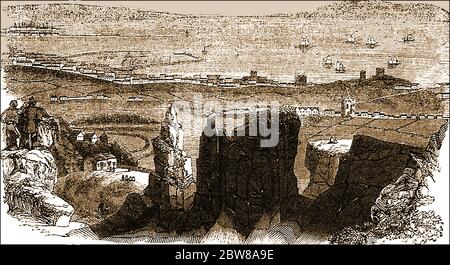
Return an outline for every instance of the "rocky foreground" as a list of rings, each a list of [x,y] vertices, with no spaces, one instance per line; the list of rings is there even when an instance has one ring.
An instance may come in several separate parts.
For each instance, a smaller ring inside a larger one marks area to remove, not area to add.
[[[262,148],[259,144],[262,138],[258,136],[201,136],[195,197],[190,209],[172,209],[155,198],[155,191],[162,192],[157,186],[168,187],[163,178],[154,176],[155,172],[150,172],[150,179],[160,179],[162,183],[152,183],[142,193],[140,189],[122,189],[121,197],[114,201],[113,210],[90,227],[101,239],[117,235],[131,235],[148,230],[156,239],[162,235],[202,237],[197,242],[213,242],[222,240],[224,231],[229,241],[254,242],[277,241],[287,243],[296,243],[301,235],[321,236],[333,233],[333,243],[367,243],[368,237],[381,238],[386,236],[386,231],[394,231],[399,234],[406,230],[404,220],[421,220],[433,224],[426,231],[439,231],[439,218],[428,212],[418,212],[418,206],[432,202],[432,197],[426,193],[427,183],[438,166],[437,160],[448,125],[444,120],[431,135],[428,141],[403,143],[356,133],[351,140],[317,141],[309,143],[305,159],[306,167],[310,170],[311,180],[306,190],[310,196],[299,195],[294,167],[302,122],[292,109],[286,108],[280,112],[279,144],[273,147]],[[53,193],[57,177],[58,166],[52,153],[45,148],[31,150],[1,151],[2,177],[5,184],[5,197],[10,212],[26,213],[50,225],[68,226],[75,210],[80,211],[80,202],[86,201],[80,192],[84,184],[74,189],[67,182],[61,192],[68,189],[74,194],[73,207]],[[92,213],[96,212],[97,200],[91,200],[93,204],[86,204]],[[433,233],[430,238],[438,238],[439,232]],[[247,124],[235,130],[248,128]],[[106,197],[115,197],[113,192]],[[72,175],[77,178],[78,172]]]
[[[5,198],[10,212],[23,212],[31,215],[50,225],[61,226],[68,226],[72,215],[75,209],[61,198],[53,194],[53,188],[57,180],[57,168],[53,156],[49,151],[43,150],[18,150],[16,151],[2,151],[1,156],[2,174],[5,190]]]
[[[144,195],[134,194],[129,195],[120,210],[102,223],[92,226],[93,230],[102,237],[124,234],[151,226],[158,231],[175,235],[205,234],[214,239],[213,230],[236,231],[233,238],[265,238],[260,232],[262,219],[266,219],[265,233],[281,226],[288,226],[293,231],[312,234],[333,234],[353,225],[361,226],[369,223],[373,226],[380,224],[390,226],[392,215],[407,216],[418,207],[417,202],[427,196],[421,193],[436,167],[437,159],[448,124],[444,120],[427,141],[402,143],[360,134],[354,135],[352,140],[339,140],[336,145],[320,142],[311,143],[306,156],[305,163],[311,172],[312,180],[307,188],[313,196],[307,197],[299,194],[296,177],[293,168],[296,155],[301,122],[298,117],[288,110],[280,113],[280,143],[274,148],[260,148],[258,142],[262,139],[258,137],[236,136],[210,136],[202,135],[200,142],[200,152],[198,161],[197,190],[192,207],[187,210],[167,209],[154,200],[148,205],[155,188],[149,186]],[[320,180],[326,180],[326,185],[318,188]]]

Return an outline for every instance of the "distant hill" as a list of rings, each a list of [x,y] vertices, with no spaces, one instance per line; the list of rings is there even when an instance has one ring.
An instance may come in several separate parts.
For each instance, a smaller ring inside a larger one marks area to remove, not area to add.
[[[15,5],[10,5],[4,8],[4,10],[15,22],[29,21],[42,22],[52,22],[56,24],[87,23],[92,23],[130,21],[148,20],[160,17],[176,16],[176,14],[124,7],[111,7],[96,5],[75,4],[67,3],[51,3],[49,4],[37,4]]]
[[[110,7],[95,5],[91,5],[64,3],[52,3],[48,4],[9,5],[3,9],[15,22],[32,21],[40,23],[48,23],[52,25],[64,25],[76,23],[115,23],[120,22],[147,21],[164,18],[193,18],[195,15],[185,15],[124,7]],[[312,19],[342,19],[363,20],[372,19],[395,20],[397,19],[417,21],[448,21],[449,13],[445,10],[432,4],[412,3],[394,3],[376,0],[364,1],[344,1],[321,7],[311,12],[297,13],[297,16]],[[295,14],[276,14],[266,17],[279,16],[289,16]]]
[[[314,11],[307,14],[307,18],[315,19],[334,18],[358,20],[378,19],[389,20],[396,20],[431,21],[448,21],[449,17],[449,12],[435,5],[422,3],[404,3],[396,2],[396,3],[378,0],[364,1],[351,0],[349,1],[344,1],[320,7]]]

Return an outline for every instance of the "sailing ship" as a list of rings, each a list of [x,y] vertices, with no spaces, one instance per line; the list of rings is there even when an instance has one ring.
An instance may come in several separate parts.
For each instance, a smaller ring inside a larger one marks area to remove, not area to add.
[[[393,57],[391,56],[388,61],[388,66],[390,67],[394,67],[400,64],[400,62],[397,57],[393,56]]]
[[[403,37],[403,42],[405,43],[414,42],[415,40],[412,34],[407,34],[407,36]]]
[[[332,59],[330,55],[326,56],[323,60],[324,62],[324,66],[328,68],[331,68],[333,64]]]
[[[366,45],[370,47],[370,48],[374,48],[377,44],[378,43],[374,38],[373,36],[369,36],[368,41],[367,39]]]
[[[356,43],[355,39],[353,35],[353,33],[347,36],[347,38],[346,43],[348,44],[352,44]]]
[[[310,47],[310,43],[307,37],[308,36],[302,36],[302,38],[300,44],[299,43],[298,48],[301,48],[299,49],[304,50]]]
[[[336,61],[335,67],[335,71],[338,73],[344,73],[346,70],[346,68],[342,62],[338,61]]]
[[[207,54],[209,46],[210,48],[211,46],[211,44],[207,44],[209,45],[204,45],[202,50],[202,54],[204,55]]]

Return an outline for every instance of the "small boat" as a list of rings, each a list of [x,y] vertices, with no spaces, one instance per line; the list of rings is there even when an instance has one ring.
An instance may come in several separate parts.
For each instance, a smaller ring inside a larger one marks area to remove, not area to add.
[[[366,45],[370,48],[374,48],[378,43],[374,38],[373,36],[369,36],[368,41],[367,39]]]
[[[332,59],[330,55],[326,56],[323,60],[324,62],[324,66],[328,68],[331,68],[333,64]]]
[[[303,36],[301,42],[299,46],[302,47],[309,47],[310,44],[308,39],[307,36]]]
[[[207,44],[209,45],[204,45],[202,50],[202,54],[204,55],[208,53],[208,48],[211,47],[211,44]]]
[[[356,43],[355,39],[353,35],[353,33],[349,35],[348,34],[346,41],[347,44],[352,44]]]
[[[342,62],[338,61],[336,61],[335,67],[335,71],[338,73],[344,73],[346,70],[346,68]]]
[[[388,66],[390,67],[394,67],[400,64],[400,62],[397,57],[393,56],[393,57],[391,56],[388,61]]]
[[[298,49],[299,48],[303,51],[309,48],[310,48],[310,43],[307,37],[308,36],[302,36],[302,38],[300,44],[298,45]]]
[[[415,40],[412,34],[406,34],[408,35],[402,38],[404,43],[414,42]]]

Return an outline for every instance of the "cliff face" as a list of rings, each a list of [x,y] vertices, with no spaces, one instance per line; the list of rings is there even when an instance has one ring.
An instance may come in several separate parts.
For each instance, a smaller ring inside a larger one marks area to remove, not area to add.
[[[200,141],[200,150],[197,165],[197,191],[192,209],[182,217],[177,227],[178,231],[188,230],[202,226],[210,228],[218,217],[221,210],[228,210],[238,232],[248,235],[264,214],[273,209],[280,206],[285,199],[298,194],[297,181],[293,170],[295,157],[297,153],[298,135],[300,127],[300,121],[295,112],[281,111],[279,115],[279,143],[274,147],[260,147],[261,136],[207,136],[203,134]],[[237,128],[232,135],[237,135]]]
[[[68,226],[73,210],[72,206],[53,194],[53,187],[56,182],[57,174],[57,168],[53,156],[49,151],[43,150],[18,150],[16,151],[2,151],[1,157],[2,169],[2,176],[5,186],[5,196],[10,212],[18,211],[30,214],[51,225]]]
[[[350,150],[351,140],[339,140],[334,143],[324,140],[326,141],[320,141],[308,143],[306,151],[305,162],[305,166],[310,172],[310,180],[308,186],[302,194],[310,198],[315,198],[334,184],[336,174],[338,170],[341,158]]]
[[[448,129],[448,122],[441,127],[439,131],[431,136],[428,144],[423,152],[420,156],[412,154],[412,159],[417,167],[406,167],[403,172],[396,181],[386,186],[380,193],[371,209],[371,218],[374,222],[379,223],[387,222],[392,220],[392,218],[401,217],[409,214],[422,204],[429,204],[432,199],[427,194],[427,184],[428,178],[433,178],[433,173],[438,167],[438,156],[445,134]]]
[[[422,147],[417,147],[395,143],[386,142],[372,137],[361,135],[355,135],[349,152],[342,157],[335,178],[335,184],[317,197],[308,209],[308,214],[303,216],[302,222],[303,226],[318,227],[334,230],[342,228],[346,226],[372,221],[371,216],[378,210],[371,210],[382,190],[387,189],[385,192],[390,189],[385,187],[391,184],[406,178],[413,178],[419,168],[418,159],[425,159],[426,149]],[[396,192],[396,196],[401,194],[401,188]]]

